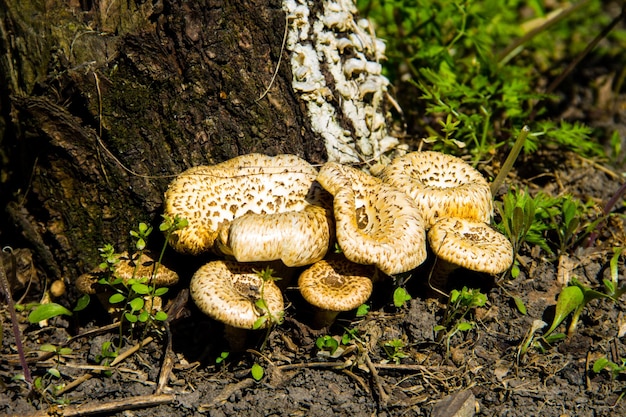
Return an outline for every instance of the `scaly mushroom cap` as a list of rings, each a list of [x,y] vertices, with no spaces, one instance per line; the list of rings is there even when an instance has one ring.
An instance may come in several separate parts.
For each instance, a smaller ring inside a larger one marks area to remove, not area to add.
[[[306,161],[294,155],[280,155],[272,157],[260,154],[246,154],[216,165],[194,167],[182,173],[173,180],[165,194],[165,214],[172,217],[177,216],[187,219],[188,226],[171,234],[170,243],[175,250],[190,254],[197,254],[211,250],[220,228],[224,224],[247,213],[267,214],[301,210],[308,205],[317,204],[323,192],[320,187],[312,187],[317,174],[316,170]]]
[[[440,218],[449,217],[464,218],[489,223],[493,212],[492,196],[489,185],[484,177],[475,169],[461,159],[450,155],[432,151],[411,152],[401,157],[395,158],[382,172],[380,178],[385,182],[392,185],[410,195],[416,202],[429,228]]]
[[[338,312],[355,309],[368,300],[372,292],[372,278],[375,272],[373,268],[351,262],[345,259],[335,259],[331,260],[323,260],[316,263],[302,273],[299,278],[298,285],[303,298],[310,304],[321,309]]]
[[[374,177],[352,167],[329,162],[322,167],[318,176],[318,182],[334,196],[333,204],[336,228],[337,241],[347,259],[360,264],[374,264],[384,273],[390,275],[408,271],[420,265],[426,259],[425,225],[417,207],[411,198],[402,192]]]
[[[114,275],[122,279],[126,282],[132,278],[140,279],[145,278],[150,279],[146,283],[156,287],[167,287],[175,285],[179,279],[178,274],[161,263],[156,270],[156,275],[152,276],[155,271],[156,262],[146,251],[140,254],[134,254],[132,258],[129,255],[127,250],[119,255],[119,261],[115,266],[114,271]],[[94,294],[98,292],[97,286],[98,280],[106,275],[104,270],[98,268],[90,272],[83,274],[75,281],[75,285],[80,292],[87,294]]]
[[[271,314],[275,316],[281,315],[284,309],[282,293],[273,281],[263,281],[253,270],[256,265],[238,263],[229,261],[213,261],[201,267],[193,276],[190,283],[190,295],[198,307],[206,314],[216,320],[233,327],[245,329],[253,329],[255,322],[266,313],[258,308],[254,303],[258,300],[263,298]],[[269,320],[264,323],[268,325]]]
[[[497,274],[505,271],[513,264],[513,249],[509,240],[503,235],[484,223],[458,218],[444,218],[436,222],[428,232],[428,238],[431,248],[437,257],[447,262],[470,270],[492,274]]]
[[[229,227],[222,227],[216,242],[219,249],[223,254],[234,256],[238,262],[254,262],[280,260],[287,266],[291,267],[302,266],[312,264],[322,259],[328,250],[331,238],[332,226],[331,211],[319,206],[309,205],[302,210],[271,214],[263,214],[249,213],[235,219],[231,222]]]

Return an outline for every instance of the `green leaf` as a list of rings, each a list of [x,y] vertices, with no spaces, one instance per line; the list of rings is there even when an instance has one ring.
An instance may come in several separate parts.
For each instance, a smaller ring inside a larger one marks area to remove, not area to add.
[[[160,287],[162,288],[157,288],[154,293],[155,296],[161,296],[167,293],[170,290],[166,287]]]
[[[268,317],[267,315],[264,315],[260,317],[253,323],[253,329],[256,330],[260,329],[260,328],[264,327],[267,321]]]
[[[51,344],[43,344],[45,345],[41,345],[39,349],[40,350],[44,352],[49,352],[54,353],[57,351],[57,347]]]
[[[339,346],[337,340],[330,336],[328,335],[324,335],[326,336],[318,337],[316,340],[316,345],[319,349],[324,351],[328,351],[332,354],[336,351]]]
[[[370,307],[368,304],[362,304],[357,308],[356,315],[358,317],[362,317],[368,314]]]
[[[254,363],[251,369],[251,374],[254,379],[254,380],[259,381],[263,378],[264,374],[264,370],[262,366],[257,363]]]
[[[220,364],[221,363],[229,356],[229,352],[225,351],[223,352],[221,352],[220,356],[216,358],[216,364]]]
[[[91,299],[89,294],[84,294],[84,295],[80,297],[77,301],[76,305],[73,310],[75,312],[81,311],[85,309],[89,304]]]
[[[133,299],[132,299],[129,304],[133,312],[134,311],[138,311],[142,309],[143,309],[145,303],[143,299],[143,298],[138,297]]]
[[[139,238],[136,243],[136,249],[140,251],[143,251],[145,248],[146,247],[146,243],[144,239],[143,238]]]
[[[124,317],[125,317],[128,322],[132,323],[136,323],[138,319],[139,318],[135,315],[131,313],[125,313]]]
[[[399,287],[397,288],[396,288],[393,294],[393,302],[395,307],[399,308],[403,307],[406,303],[406,302],[411,300],[411,296],[408,293],[404,288]]]
[[[61,375],[58,369],[54,368],[49,368],[47,371],[49,374],[57,378],[60,378],[61,376]]]
[[[149,312],[145,311],[143,311],[139,314],[138,319],[138,321],[144,323],[148,320],[150,316]]]
[[[140,283],[136,283],[131,286],[131,288],[134,292],[138,294],[145,295],[149,294],[151,291],[151,289],[148,285]]]
[[[517,308],[520,312],[521,314],[525,315],[527,314],[527,310],[523,301],[520,297],[513,297],[515,304]]]
[[[40,305],[29,314],[28,319],[30,323],[37,323],[41,321],[49,319],[56,316],[63,315],[72,316],[72,312],[63,306],[56,303],[47,303]]]
[[[158,311],[158,313],[157,311],[154,317],[156,321],[166,321],[168,317],[167,313],[166,313],[163,311]]]
[[[63,355],[68,355],[72,353],[74,351],[70,348],[65,347],[63,348],[58,349],[58,354]]]
[[[125,301],[126,297],[122,294],[120,293],[116,293],[109,297],[109,303],[114,304],[116,304]]]
[[[462,322],[457,324],[457,329],[460,331],[467,331],[471,330],[474,326],[474,323],[468,322]]]
[[[570,286],[563,289],[559,295],[557,301],[554,319],[550,329],[545,334],[546,336],[551,334],[562,322],[567,316],[584,302],[584,295],[582,290],[577,286]]]
[[[610,361],[605,357],[602,357],[595,361],[593,365],[593,372],[598,373],[600,372],[607,367]]]

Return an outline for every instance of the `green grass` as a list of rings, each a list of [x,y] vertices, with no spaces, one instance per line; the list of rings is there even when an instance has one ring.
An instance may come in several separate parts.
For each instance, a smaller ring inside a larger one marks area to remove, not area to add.
[[[410,132],[426,139],[434,149],[448,153],[472,155],[475,163],[489,158],[502,146],[510,147],[523,125],[534,119],[530,126],[531,133],[524,147],[525,153],[531,153],[543,146],[555,146],[571,150],[585,156],[604,156],[603,148],[592,137],[590,128],[577,122],[557,121],[545,117],[545,104],[558,98],[543,94],[546,84],[557,76],[609,21],[609,16],[602,11],[600,2],[585,2],[581,7],[506,54],[502,54],[536,24],[545,22],[551,10],[546,10],[541,1],[489,0],[482,1],[444,0],[359,0],[357,4],[362,14],[374,22],[377,36],[386,40],[388,60],[385,64],[385,73],[394,85],[415,90],[415,94],[397,92],[416,99],[404,105]],[[595,50],[596,55],[610,56],[622,53],[608,41]],[[623,30],[610,32],[613,40],[626,38]]]

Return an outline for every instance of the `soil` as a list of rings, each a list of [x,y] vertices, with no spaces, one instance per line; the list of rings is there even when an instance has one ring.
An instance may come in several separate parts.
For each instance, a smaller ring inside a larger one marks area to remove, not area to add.
[[[487,305],[472,310],[468,318],[476,324],[471,330],[455,333],[447,343],[432,330],[442,321],[447,305],[425,286],[431,263],[402,278],[413,299],[398,309],[392,303],[392,290],[398,283],[390,279],[377,282],[368,315],[342,314],[330,329],[311,329],[311,311],[291,283],[284,291],[288,307],[284,323],[269,332],[249,332],[242,352],[231,352],[221,364],[215,362],[222,352],[229,351],[222,326],[201,314],[187,297],[185,284],[200,261],[174,256],[169,265],[180,270],[184,282],[170,291],[170,321],[158,331],[122,330],[122,340],[108,313],[94,299],[87,309],[68,317],[56,317],[41,325],[28,324],[26,311],[17,314],[32,376],[42,378],[40,389],[30,390],[24,381],[12,378],[22,372],[7,304],[1,305],[0,415],[45,415],[186,416],[204,414],[212,416],[542,416],[626,416],[625,374],[614,378],[606,371],[594,373],[591,366],[598,358],[607,357],[618,364],[626,355],[626,306],[623,301],[593,300],[586,308],[574,334],[541,349],[531,347],[524,355],[519,351],[535,319],[551,323],[557,296],[571,276],[594,288],[601,288],[602,278],[610,279],[611,248],[626,243],[624,204],[621,198],[608,223],[599,226],[599,237],[589,249],[580,244],[557,259],[528,244],[520,250],[521,273],[516,278],[483,276],[461,271],[452,276],[447,291],[464,287],[479,288],[487,297]],[[568,193],[593,205],[598,213],[624,180],[614,173],[624,169],[618,158],[607,166],[556,150],[547,150],[517,162],[518,171],[506,183],[557,196]],[[15,283],[14,298],[37,302],[43,294],[45,280],[36,264],[33,268],[27,247],[17,252],[23,284],[33,280],[28,290]],[[624,97],[597,119],[596,127],[625,132]],[[143,339],[146,344],[111,368],[101,367],[98,358],[107,342],[121,345],[121,352],[129,351]],[[350,329],[356,336],[331,355],[315,346],[317,337],[328,335],[340,338]],[[384,343],[401,339],[403,357],[390,358]],[[43,344],[69,347],[72,353],[54,355],[41,351]],[[56,302],[68,306],[76,305],[76,291],[71,289]],[[592,101],[577,100],[577,113],[591,114]],[[256,362],[264,369],[264,376],[257,382],[249,371]],[[519,296],[528,311],[522,315],[513,300]],[[623,282],[625,269],[622,257],[619,263],[619,280]],[[494,168],[487,163],[479,168],[489,174]],[[49,374],[50,369],[58,369],[60,378]],[[557,331],[566,331],[567,320]],[[54,393],[56,385],[66,391]]]

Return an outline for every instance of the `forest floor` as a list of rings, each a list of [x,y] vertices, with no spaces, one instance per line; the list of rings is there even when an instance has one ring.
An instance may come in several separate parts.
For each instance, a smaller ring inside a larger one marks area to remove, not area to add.
[[[621,378],[614,379],[607,371],[596,373],[591,369],[594,361],[603,356],[617,363],[626,355],[626,310],[623,301],[595,300],[588,305],[574,334],[543,349],[532,348],[520,355],[520,349],[535,319],[551,322],[557,297],[567,277],[574,276],[589,287],[598,288],[603,278],[610,279],[611,242],[625,242],[623,207],[593,246],[555,260],[538,251],[523,249],[520,254],[521,273],[515,279],[457,274],[451,282],[451,288],[478,287],[487,297],[487,303],[471,312],[475,327],[450,337],[449,347],[436,337],[433,327],[441,323],[447,305],[441,300],[428,297],[424,284],[429,265],[416,270],[405,286],[414,298],[398,309],[392,302],[393,282],[377,282],[369,313],[363,317],[343,314],[330,330],[311,330],[309,312],[293,284],[284,292],[288,307],[284,323],[271,331],[263,349],[259,347],[266,334],[250,334],[245,352],[233,352],[219,365],[215,361],[222,351],[227,351],[222,327],[203,315],[189,301],[169,324],[169,332],[151,333],[147,344],[106,372],[96,360],[106,342],[119,342],[117,327],[108,326],[110,319],[96,302],[70,319],[55,317],[44,326],[26,324],[26,313],[18,313],[30,370],[41,379],[45,392],[29,392],[26,383],[11,378],[21,372],[8,312],[3,305],[3,339],[0,360],[0,413],[8,415],[86,415],[98,412],[123,416],[182,416],[203,413],[213,416],[428,416],[478,415],[493,416],[613,416],[626,414],[626,400],[620,400],[626,384]],[[598,165],[572,154],[559,155],[546,153],[535,180],[520,182],[551,195],[570,194],[585,201],[606,202],[620,182]],[[342,336],[351,330],[351,335],[331,357],[317,348],[316,339],[323,335]],[[72,351],[58,356],[39,350],[45,344],[68,347]],[[121,352],[131,349],[142,338],[140,333],[131,339],[125,331]],[[395,357],[385,349],[385,343],[400,339],[404,345]],[[266,373],[259,382],[251,377],[250,368],[257,362]],[[527,314],[521,314],[512,299],[519,296],[527,308]],[[171,292],[185,300],[184,284]],[[46,372],[51,369],[59,369],[59,378]],[[619,278],[623,281],[624,265],[619,266]],[[64,387],[63,393],[54,392],[55,386]],[[125,411],[131,403],[135,410]]]

